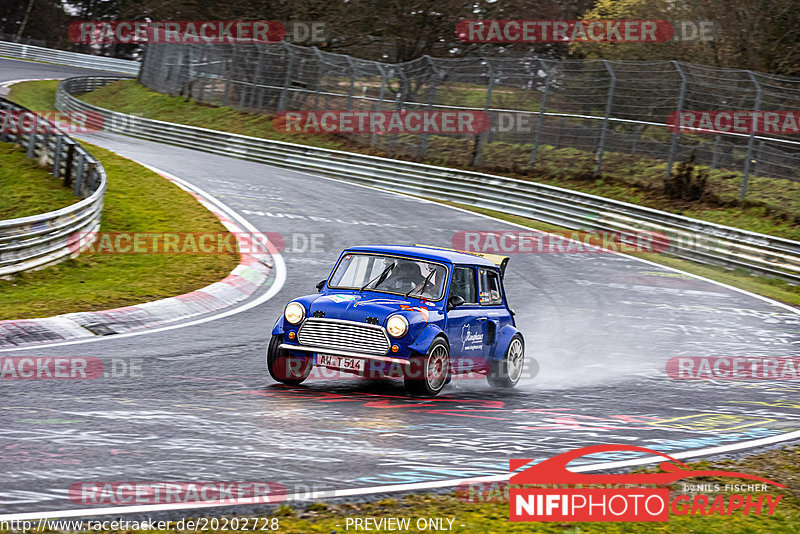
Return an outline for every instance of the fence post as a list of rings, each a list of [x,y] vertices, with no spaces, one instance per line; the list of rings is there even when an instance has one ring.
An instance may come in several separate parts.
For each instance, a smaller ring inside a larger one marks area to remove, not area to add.
[[[676,125],[677,131],[673,131],[671,138],[671,143],[666,172],[666,179],[670,178],[675,158],[677,148],[678,140],[680,136],[680,127],[681,123],[680,118],[680,114],[682,113],[685,100],[685,95],[687,84],[687,77],[677,61],[673,60],[671,62],[676,69],[681,78],[680,94],[679,95],[676,111]]]
[[[488,117],[488,110],[490,106],[494,83],[494,71],[489,60],[485,59],[489,79],[486,97],[483,109],[484,114]],[[489,129],[477,135],[476,143],[472,162],[472,166],[478,166],[482,150],[490,131],[491,127],[491,120]]]
[[[355,78],[356,70],[355,61],[351,56],[347,55],[346,57],[350,70],[349,87],[347,100],[346,105],[346,110],[351,112],[352,108],[352,102],[354,95]]]
[[[258,83],[260,78],[262,65],[262,46],[261,42],[256,44],[257,56],[257,62],[256,69],[254,77],[252,81],[250,97],[249,108],[250,112],[255,112],[255,96],[258,90]]]
[[[747,150],[745,158],[740,191],[739,199],[742,200],[745,198],[747,191],[749,175],[755,133],[755,129],[752,124],[747,146]],[[747,72],[756,89],[756,93],[754,109],[753,111],[760,111],[762,91],[761,85],[759,84],[752,71],[747,70]]]
[[[314,103],[314,110],[319,110],[319,99],[322,81],[324,73],[324,59],[321,53],[317,47],[312,47],[318,62],[317,75],[316,86],[315,90]]]
[[[229,96],[232,82],[233,75],[234,63],[236,60],[236,54],[237,46],[233,45],[233,56],[229,59],[226,79],[225,82],[225,90],[223,100],[223,106],[229,106]]]
[[[599,143],[597,149],[597,161],[594,173],[596,176],[600,173],[606,138],[608,125],[615,88],[616,82],[616,75],[614,71],[607,60],[603,60],[604,65],[610,76],[610,84],[607,99],[604,118]]]
[[[399,86],[400,91],[396,92],[395,102],[395,108],[398,112],[402,111],[405,100],[407,96],[403,91],[408,88],[408,78],[403,67],[397,67],[398,77],[400,81]],[[392,136],[389,146],[390,153],[393,154],[396,149],[397,142],[399,135],[396,131]]]
[[[288,92],[291,80],[293,66],[294,52],[292,46],[284,42],[285,51],[287,58],[285,64],[286,66],[284,84],[279,99],[277,112],[285,111],[286,101],[288,96]]]
[[[201,67],[205,67],[208,72],[209,68],[210,65],[208,57],[208,44],[204,44],[201,49],[200,59],[200,63]],[[200,71],[202,69],[198,69],[197,80],[199,85],[197,101],[204,102],[205,86],[205,82],[201,79],[205,76],[201,76]]]
[[[380,73],[381,77],[381,85],[378,102],[373,104],[373,110],[377,109],[378,111],[382,111],[385,92],[387,80],[385,70],[382,64],[378,62],[375,63]],[[370,144],[373,148],[376,144],[377,138],[377,132],[372,132],[371,135]]]
[[[718,133],[715,137],[713,148],[711,167],[711,169],[716,169],[718,164],[719,150],[719,146],[721,139],[721,137]]]
[[[541,131],[545,117],[547,101],[551,79],[550,72],[550,67],[545,64],[540,58],[539,62],[545,73],[545,89],[541,100],[537,123],[534,136],[533,148],[531,154],[529,163],[532,167],[535,163],[539,146]]]
[[[439,71],[436,67],[431,57],[426,55],[425,57],[430,67],[433,71],[433,82],[430,87],[428,93],[427,110],[430,111],[434,104],[439,82],[442,77]],[[418,157],[422,159],[425,155],[428,144],[428,138],[429,134],[425,133],[422,133],[420,143]]]

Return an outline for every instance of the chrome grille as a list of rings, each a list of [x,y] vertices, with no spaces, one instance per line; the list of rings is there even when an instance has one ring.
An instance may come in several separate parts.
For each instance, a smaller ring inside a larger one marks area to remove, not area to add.
[[[335,319],[309,318],[303,324],[298,332],[298,340],[301,345],[318,348],[323,352],[325,348],[360,352],[368,354],[384,355],[388,352],[390,343],[384,329],[380,326]]]

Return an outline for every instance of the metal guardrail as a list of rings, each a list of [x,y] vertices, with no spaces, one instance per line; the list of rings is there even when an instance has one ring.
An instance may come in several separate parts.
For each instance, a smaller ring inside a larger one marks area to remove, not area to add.
[[[88,232],[95,232],[99,227],[107,180],[105,172],[101,164],[75,141],[53,124],[37,115],[36,124],[32,129],[33,133],[0,132],[0,141],[16,143],[26,150],[28,158],[35,158],[51,168],[53,176],[62,180],[65,185],[71,187],[75,195],[84,199],[61,209],[38,215],[0,221],[0,276],[10,275],[52,264],[76,255],[76,239]],[[6,113],[34,113],[0,97],[0,123]]]
[[[440,167],[257,138],[132,116],[96,107],[72,96],[124,78],[110,76],[71,78],[60,82],[55,106],[62,111],[92,111],[101,115],[111,131],[120,134],[320,175],[392,191],[456,202],[538,220],[572,229],[618,232],[629,236],[642,231],[659,233],[666,237],[669,254],[702,263],[744,268],[752,272],[800,283],[800,242],[738,229],[562,188],[500,176]]]
[[[31,45],[0,41],[0,55],[12,58],[48,62],[61,65],[79,67],[136,75],[139,71],[141,63],[137,61],[119,59],[45,48]]]

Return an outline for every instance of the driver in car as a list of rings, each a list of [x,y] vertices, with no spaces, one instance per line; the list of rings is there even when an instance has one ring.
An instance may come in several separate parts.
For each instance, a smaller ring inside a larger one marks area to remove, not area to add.
[[[419,265],[410,261],[399,261],[396,265],[387,281],[383,286],[390,290],[399,293],[407,293],[413,291],[419,285],[421,287],[425,280],[421,273]]]

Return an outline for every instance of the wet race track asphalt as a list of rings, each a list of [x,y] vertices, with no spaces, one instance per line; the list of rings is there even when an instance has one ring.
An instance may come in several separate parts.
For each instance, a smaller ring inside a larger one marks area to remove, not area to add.
[[[430,244],[448,247],[457,231],[515,229],[508,224],[434,203],[262,165],[99,132],[86,140],[185,179],[231,207],[260,231],[302,236],[322,233],[323,251],[283,250],[287,280],[276,296],[260,306],[202,324],[142,335],[0,353],[4,356],[88,356],[137,367],[136,376],[105,377],[95,380],[3,381],[0,420],[0,514],[92,508],[69,498],[69,486],[80,481],[275,481],[290,491],[364,489],[396,484],[415,484],[507,473],[509,458],[544,458],[581,446],[604,443],[639,445],[672,454],[784,435],[800,429],[800,388],[794,382],[673,380],[665,374],[666,361],[677,356],[780,357],[800,356],[800,314],[772,302],[646,262],[611,254],[514,254],[504,282],[519,325],[526,337],[526,358],[535,358],[541,370],[508,393],[494,392],[483,379],[454,380],[439,398],[408,398],[400,382],[318,377],[292,389],[273,382],[265,371],[264,356],[271,326],[290,298],[314,292],[343,248],[358,244]],[[69,76],[90,71],[0,59],[0,80]],[[594,462],[630,457],[611,456]]]

